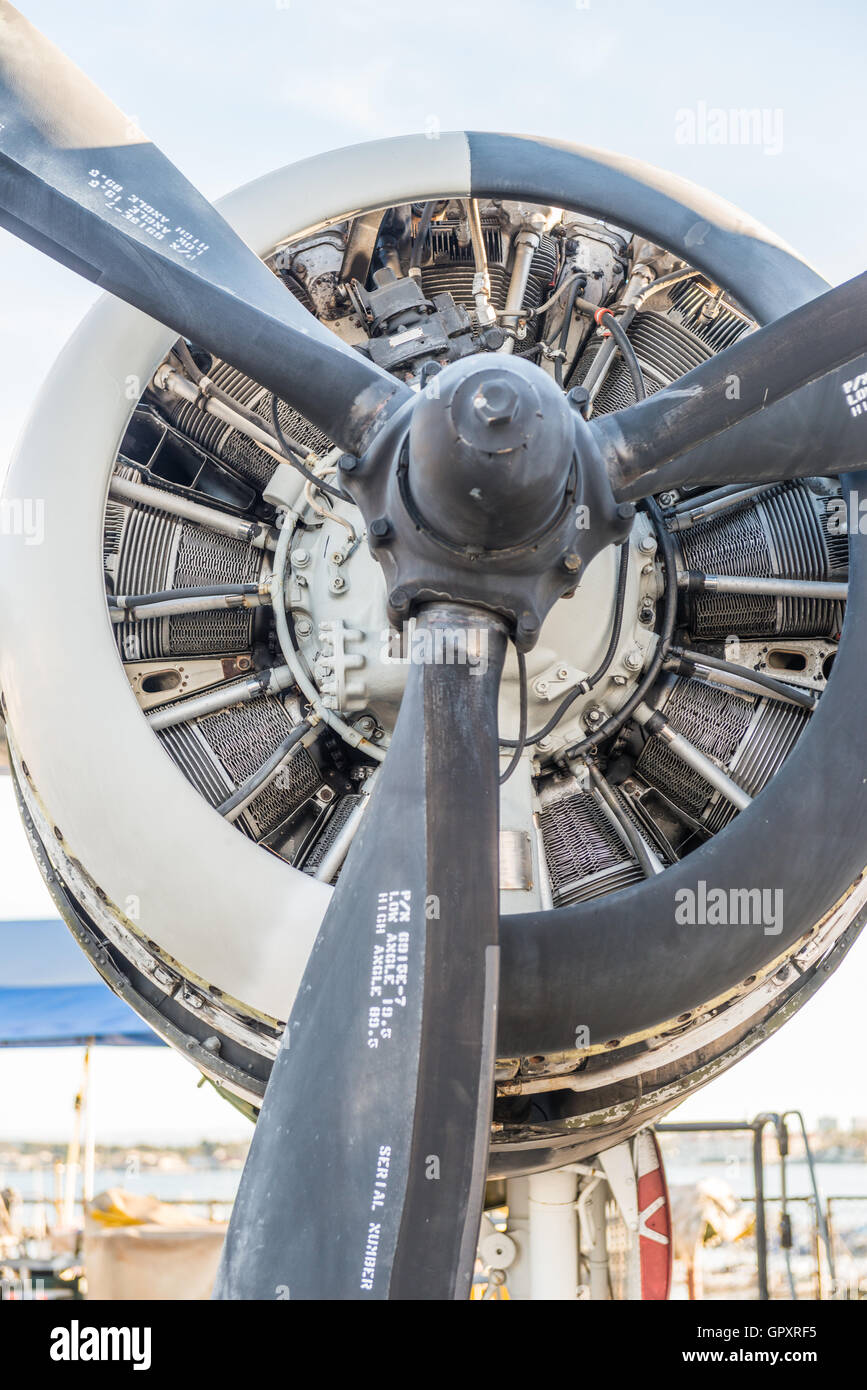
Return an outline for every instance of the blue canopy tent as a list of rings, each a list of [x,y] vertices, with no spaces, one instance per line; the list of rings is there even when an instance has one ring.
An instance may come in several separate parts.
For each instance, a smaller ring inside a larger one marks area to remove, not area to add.
[[[94,1194],[94,1149],[92,1083],[90,1067],[91,1045],[124,1046],[163,1046],[162,1041],[123,1000],[115,996],[90,963],[60,919],[0,921],[0,1048],[84,1047],[82,1081],[75,1100],[72,1136],[68,1150],[61,1224],[65,1229],[73,1226],[78,1178],[81,1172],[81,1201],[85,1207]],[[82,1170],[80,1133],[84,1120],[84,1164]]]
[[[162,1041],[125,1002],[114,995],[90,964],[60,919],[0,921],[0,1047],[44,1047],[100,1045],[163,1046]]]

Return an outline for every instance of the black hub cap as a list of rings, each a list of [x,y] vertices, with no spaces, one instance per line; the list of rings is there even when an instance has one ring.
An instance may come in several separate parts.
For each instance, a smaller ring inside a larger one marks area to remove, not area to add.
[[[535,365],[511,358],[473,357],[447,366],[428,386],[415,407],[410,430],[409,487],[419,512],[433,532],[455,544],[495,551],[522,544],[551,526],[562,508],[571,473],[574,448],[574,414],[551,378]]]
[[[617,504],[585,422],[541,368],[521,360],[474,355],[449,365],[395,415],[363,459],[345,458],[342,465],[346,485],[366,518],[370,546],[386,572],[391,620],[400,623],[425,602],[446,600],[483,607],[504,617],[520,648],[532,647],[547,613],[556,600],[573,591],[583,569],[602,548],[626,539],[635,512],[631,504]]]

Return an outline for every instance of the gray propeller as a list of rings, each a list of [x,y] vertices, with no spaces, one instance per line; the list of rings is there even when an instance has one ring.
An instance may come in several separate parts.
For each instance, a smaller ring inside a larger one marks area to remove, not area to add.
[[[238,1193],[217,1286],[218,1298],[274,1298],[282,1288],[292,1298],[467,1298],[481,1213],[491,1109],[498,987],[497,696],[506,642],[505,625],[483,610],[442,606],[423,609],[415,637],[463,648],[468,659],[458,664],[413,663],[390,750],[315,943],[272,1073]],[[456,786],[455,760],[463,769]]]
[[[345,348],[285,288],[217,212],[82,72],[10,5],[0,0],[0,224],[73,270],[235,365],[294,405],[303,405],[305,416],[350,452],[361,447],[381,416],[408,395],[406,386],[357,353]]]
[[[666,489],[833,474],[860,468],[867,464],[867,414],[858,395],[867,385],[867,271],[750,334],[685,375],[673,385],[630,408],[591,422],[591,433],[604,456],[617,496],[636,499]]]

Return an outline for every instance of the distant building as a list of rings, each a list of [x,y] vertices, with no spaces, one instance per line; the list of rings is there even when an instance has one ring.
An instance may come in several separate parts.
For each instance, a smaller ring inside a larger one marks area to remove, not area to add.
[[[867,1115],[852,1116],[850,1127],[853,1133],[867,1133]]]
[[[839,1128],[837,1117],[831,1116],[819,1116],[817,1127],[819,1133],[826,1134],[837,1132]]]

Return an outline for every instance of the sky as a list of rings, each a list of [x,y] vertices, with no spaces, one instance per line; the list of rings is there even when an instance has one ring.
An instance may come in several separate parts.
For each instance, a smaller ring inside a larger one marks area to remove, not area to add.
[[[867,114],[863,96],[867,8],[862,1],[727,0],[724,6],[698,6],[694,0],[533,0],[458,0],[420,7],[401,0],[336,0],[316,7],[298,0],[166,0],[20,0],[23,12],[88,73],[209,198],[276,167],[336,146],[397,134],[462,128],[518,131],[618,151],[689,177],[740,206],[788,241],[834,284],[864,270],[867,187],[863,175]],[[867,1113],[863,1071],[862,1003],[867,974],[867,942],[861,941],[828,984],[777,1037],[682,1108],[682,1118],[749,1118],[759,1110],[801,1106],[810,1117]],[[54,357],[96,297],[93,288],[0,231],[0,472]],[[101,1137],[121,1141],[241,1137],[247,1123],[197,1082],[194,1068],[168,1051],[104,1049],[94,1064]],[[81,1055],[73,1050],[0,1053],[0,1137],[66,1137]],[[0,917],[54,916],[15,819],[8,782],[0,781]],[[734,144],[735,121],[715,112],[760,111],[759,140]],[[713,129],[730,137],[711,144]]]

